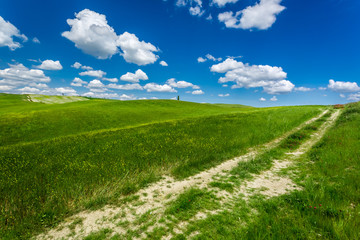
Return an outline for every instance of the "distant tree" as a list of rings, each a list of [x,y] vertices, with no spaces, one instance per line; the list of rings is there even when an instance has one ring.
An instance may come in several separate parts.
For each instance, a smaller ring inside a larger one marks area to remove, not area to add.
[[[180,99],[180,97],[178,95],[177,98],[178,102]]]

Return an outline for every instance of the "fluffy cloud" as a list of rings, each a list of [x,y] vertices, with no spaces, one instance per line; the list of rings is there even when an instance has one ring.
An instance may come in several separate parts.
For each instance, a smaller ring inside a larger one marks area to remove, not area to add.
[[[0,91],[8,91],[14,89],[14,86],[2,85],[0,85]]]
[[[120,77],[120,80],[136,83],[140,81],[141,80],[148,80],[148,78],[147,74],[140,69],[139,69],[134,73],[132,73],[128,72]]]
[[[160,85],[156,83],[149,83],[145,85],[144,88],[148,92],[177,92],[177,90],[176,90],[169,85],[168,84]]]
[[[329,89],[336,92],[355,92],[360,91],[360,87],[358,86],[356,82],[347,82],[335,81],[332,79],[329,80],[328,89]]]
[[[168,66],[168,65],[165,61],[161,61],[160,64],[162,66]]]
[[[37,66],[37,68],[45,70],[62,70],[63,68],[60,62],[61,61],[46,60],[44,61],[43,61],[41,65]]]
[[[276,96],[275,96],[274,96],[269,100],[274,102],[279,100],[277,98]]]
[[[256,28],[261,30],[265,30],[269,28],[274,24],[276,20],[276,16],[286,8],[280,4],[282,0],[262,0],[254,6],[250,6],[243,10],[233,13],[232,11],[221,13],[218,16],[219,21],[224,23],[227,28],[232,28],[251,29]]]
[[[119,81],[118,80],[117,78],[102,78],[102,80],[103,80],[115,83]]]
[[[93,56],[99,59],[104,59],[111,58],[114,54],[118,53],[120,48],[122,52],[119,53],[124,57],[125,61],[141,65],[146,65],[155,62],[159,57],[152,52],[160,51],[153,45],[140,40],[133,34],[126,32],[118,36],[112,27],[108,25],[105,15],[86,9],[85,9],[80,12],[75,14],[75,19],[68,19],[67,22],[71,29],[70,31],[63,32],[62,36],[75,43],[75,46],[80,49],[85,53]]]
[[[77,69],[79,69],[80,68],[84,70],[93,70],[93,68],[89,66],[85,66],[78,62],[76,62],[72,65],[70,66]]]
[[[207,61],[208,60],[202,57],[200,57],[196,60],[200,63]]]
[[[98,93],[90,91],[91,92],[88,92],[82,95],[88,97],[99,98],[112,99],[119,98],[119,95],[116,93]]]
[[[223,73],[230,71],[235,69],[244,67],[244,65],[242,62],[238,62],[235,60],[231,58],[227,58],[226,60],[221,63],[217,64],[212,66],[211,69],[212,72]]]
[[[322,91],[326,90],[328,88],[324,87],[319,87],[318,89]]]
[[[266,101],[266,99],[262,97],[259,99],[259,101],[264,102]]]
[[[0,47],[8,46],[7,47],[12,51],[23,46],[18,42],[14,41],[14,37],[16,37],[20,39],[24,42],[28,40],[26,36],[25,35],[20,33],[20,32],[14,25],[7,21],[5,21],[0,15]]]
[[[159,51],[155,46],[150,43],[147,43],[143,41],[139,41],[138,37],[137,37],[133,34],[126,32],[119,36],[119,37],[117,41],[117,45],[121,48],[122,51],[121,54],[124,58],[126,62],[130,63],[134,63],[138,65],[144,65],[151,64],[155,62],[156,62],[159,57],[153,53]]]
[[[360,101],[360,92],[358,93],[350,94],[347,99],[351,101]]]
[[[189,8],[189,13],[194,16],[202,16],[205,12],[202,8],[202,0],[177,0],[176,5],[179,7],[184,7],[188,6]]]
[[[108,88],[123,90],[143,90],[143,88],[140,84],[136,83],[132,84],[127,84],[123,85],[111,84],[107,85],[107,89]]]
[[[129,95],[123,94],[119,96],[117,93],[98,93],[90,91],[84,94],[83,95],[83,96],[97,98],[111,99],[128,100],[134,100],[137,98],[133,95]]]
[[[22,93],[20,94],[37,94],[41,92],[42,91],[36,88],[29,87],[25,87],[17,90],[20,92]]]
[[[35,37],[31,40],[35,43],[40,44],[40,40],[36,37]]]
[[[86,86],[89,88],[103,88],[106,86],[99,80],[95,79],[95,80],[90,81],[88,85]]]
[[[227,97],[231,95],[228,93],[226,94],[218,94],[219,97]]]
[[[198,4],[198,6],[192,7],[189,8],[189,11],[191,15],[196,16],[201,16],[206,12],[203,10],[202,9]]]
[[[75,46],[80,49],[85,53],[101,59],[111,58],[110,57],[118,52],[117,41],[118,37],[113,28],[108,25],[105,15],[97,13],[88,9],[85,9],[80,12],[75,14],[75,19],[68,19],[67,22],[71,29],[70,31],[63,32],[62,35],[64,37],[75,43]]]
[[[270,82],[266,83],[265,82],[266,86],[262,86],[265,92],[269,94],[284,94],[289,93],[293,90],[295,85],[290,82],[291,81],[286,80],[282,80],[277,82],[272,81],[268,81]]]
[[[191,93],[194,95],[201,95],[205,93],[201,90],[196,90]]]
[[[239,0],[212,0],[212,3],[210,4],[215,5],[219,7],[224,7],[226,4],[231,3],[235,3]]]
[[[71,86],[81,87],[82,86],[86,84],[87,84],[87,82],[82,80],[79,78],[75,77],[71,84]]]
[[[82,63],[76,62],[72,65],[70,66],[76,69],[78,69],[83,65],[81,64]]]
[[[108,89],[106,87],[100,80],[96,79],[91,81],[90,81],[86,87],[90,89],[90,92],[99,93],[103,93],[107,91]]]
[[[299,91],[304,92],[312,91],[315,89],[304,87],[298,87],[294,88],[295,91]]]
[[[176,81],[175,78],[170,78],[172,79],[168,79],[166,83],[167,84],[172,87],[177,88],[183,88],[192,87],[194,89],[199,89],[200,87],[189,82],[183,81]]]
[[[106,76],[106,72],[105,72],[101,70],[90,70],[83,72],[79,73],[80,76],[89,76],[93,77],[102,78],[105,74]]]
[[[215,61],[222,61],[222,58],[216,58],[210,54],[208,54],[204,57],[206,58],[200,57],[196,60],[200,63],[205,62],[208,60]]]
[[[286,80],[288,74],[280,67],[274,67],[267,65],[253,65],[245,64],[241,62],[237,62],[236,60],[228,58],[223,62],[212,66],[211,69],[212,72],[225,73],[224,77],[219,78],[219,83],[223,84],[229,82],[233,82],[236,84],[231,87],[234,88],[253,88],[262,87],[266,93],[271,94],[277,94],[288,93],[292,91],[295,86],[290,81]]]
[[[121,100],[134,100],[137,98],[133,95],[129,95],[123,94],[118,98]]]
[[[40,83],[47,83],[51,81],[51,79],[45,75],[43,71],[42,70],[34,69],[30,69],[26,68],[23,64],[9,64],[9,68],[4,69],[0,71],[0,84],[4,89],[6,85],[8,87],[6,88],[11,88],[25,86],[35,86],[39,84]],[[27,92],[30,89],[26,89]]]

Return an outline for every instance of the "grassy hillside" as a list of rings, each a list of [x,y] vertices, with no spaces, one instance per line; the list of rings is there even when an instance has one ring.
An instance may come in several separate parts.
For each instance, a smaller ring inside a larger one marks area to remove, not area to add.
[[[200,220],[186,230],[190,233],[196,230],[201,233],[193,239],[324,239],[360,239],[360,174],[360,103],[348,104],[334,126],[329,130],[318,144],[302,157],[296,160],[296,165],[284,174],[291,176],[302,189],[291,193],[267,199],[260,195],[254,197],[247,202],[239,200],[232,208],[214,215],[202,221]],[[234,170],[244,175],[261,171],[261,164],[265,165],[272,159],[279,159],[279,156],[273,157],[278,150],[274,149],[274,153],[259,156],[258,160],[242,164],[243,165],[250,165],[246,168],[242,167]],[[186,239],[182,234],[175,239]]]
[[[209,104],[201,104],[168,100],[152,100],[124,101],[97,99],[91,99],[88,101],[75,102],[64,104],[49,104],[29,102],[27,95],[16,95],[0,94],[0,146],[43,140],[52,138],[91,131],[100,131],[104,129],[116,129],[137,126],[170,120],[183,119],[191,117],[207,116],[217,114],[225,114],[229,113],[256,110],[255,108],[243,107],[240,105],[235,108],[231,108],[216,106]],[[46,96],[43,96],[45,103],[47,100]],[[36,98],[41,99],[37,94]]]
[[[26,96],[12,95],[0,95],[1,109],[0,123],[2,147],[0,147],[0,202],[1,206],[0,235],[10,238],[29,237],[34,232],[53,225],[70,214],[83,209],[97,207],[107,203],[117,203],[120,196],[128,194],[159,178],[162,174],[170,174],[179,178],[186,177],[220,162],[243,153],[249,148],[272,140],[320,112],[321,107],[315,106],[261,109],[213,106],[214,105],[161,100],[157,101],[122,101],[92,99],[88,101],[49,105],[23,101]]]

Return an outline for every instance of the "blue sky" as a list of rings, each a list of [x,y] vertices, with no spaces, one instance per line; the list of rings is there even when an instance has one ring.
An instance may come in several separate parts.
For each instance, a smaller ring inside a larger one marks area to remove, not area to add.
[[[182,100],[198,102],[243,104],[255,106],[265,106],[343,103],[360,100],[360,44],[359,18],[360,0],[319,0],[315,1],[265,0],[154,0],[55,1],[2,0],[0,11],[0,92],[77,95],[120,99],[124,100],[149,98],[169,99],[179,95]]]

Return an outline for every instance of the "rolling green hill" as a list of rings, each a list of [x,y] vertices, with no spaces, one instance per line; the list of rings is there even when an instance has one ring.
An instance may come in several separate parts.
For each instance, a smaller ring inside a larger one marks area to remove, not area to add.
[[[167,100],[122,101],[98,99],[92,99],[61,104],[49,104],[30,102],[27,95],[14,95],[0,94],[0,205],[1,212],[0,223],[0,235],[10,238],[26,238],[46,227],[52,226],[70,214],[88,208],[96,208],[109,203],[117,204],[120,197],[136,191],[165,174],[170,174],[177,178],[183,178],[213,166],[226,160],[244,153],[250,148],[267,142],[279,136],[319,113],[324,107],[314,106],[284,107],[260,109],[248,107],[204,104]]]
[[[27,95],[18,95],[0,94],[0,146],[37,141],[56,137],[93,131],[100,131],[106,129],[117,129],[138,126],[172,120],[176,120],[190,118],[255,110],[257,109],[240,105],[235,108],[229,108],[225,106],[219,106],[208,104],[202,104],[170,100],[150,100],[124,101],[97,99],[89,99],[89,101],[77,101],[64,104],[46,104],[39,102],[30,102]],[[49,102],[47,96],[36,95],[35,98],[39,101]],[[62,98],[66,99],[67,97],[58,96],[54,97],[58,100]]]

